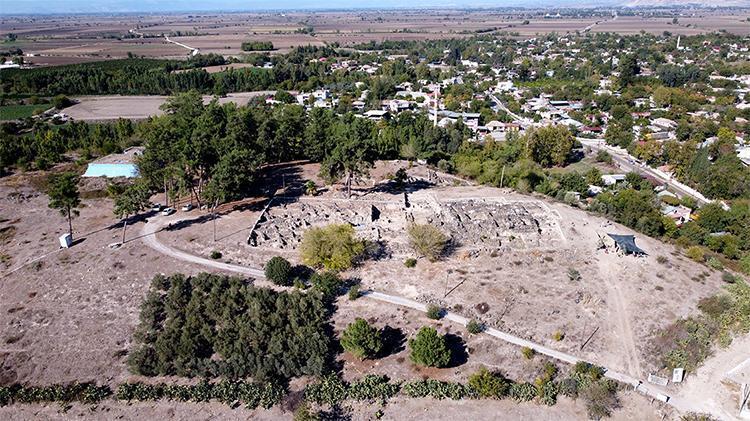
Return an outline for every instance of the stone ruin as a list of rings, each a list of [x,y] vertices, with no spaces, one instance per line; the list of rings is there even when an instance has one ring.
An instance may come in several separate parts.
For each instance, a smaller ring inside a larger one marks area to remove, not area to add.
[[[287,250],[296,250],[306,230],[314,226],[321,226],[333,223],[350,223],[361,238],[385,243],[393,254],[405,254],[409,252],[406,230],[410,223],[428,223],[439,228],[448,236],[455,247],[476,252],[488,252],[518,249],[554,247],[564,240],[558,225],[558,216],[540,201],[524,201],[512,202],[488,199],[476,199],[440,201],[431,197],[416,200],[411,196],[405,195],[402,201],[372,200],[351,200],[303,198],[287,202],[280,200],[268,209],[248,238],[248,244],[253,247]]]

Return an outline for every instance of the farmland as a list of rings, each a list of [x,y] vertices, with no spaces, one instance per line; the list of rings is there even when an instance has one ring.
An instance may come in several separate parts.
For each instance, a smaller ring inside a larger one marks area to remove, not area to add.
[[[31,104],[29,105],[12,105],[0,106],[0,120],[15,120],[23,118],[30,117],[36,113],[45,111],[53,106],[50,104]]]
[[[15,33],[19,38],[13,45],[34,56],[27,62],[44,66],[127,57],[129,53],[144,57],[163,58],[184,58],[189,51],[165,40],[163,35],[206,53],[242,56],[241,43],[252,41],[268,41],[274,45],[274,54],[284,54],[295,46],[307,45],[318,46],[335,44],[349,46],[373,41],[441,39],[463,37],[478,33],[505,32],[520,38],[529,38],[554,32],[560,34],[581,32],[588,28],[593,32],[615,32],[625,34],[636,34],[642,31],[659,34],[665,31],[683,35],[689,35],[722,30],[741,35],[750,33],[748,25],[738,16],[726,11],[699,10],[673,25],[670,18],[647,14],[636,16],[621,16],[616,19],[604,12],[570,14],[549,18],[544,10],[506,11],[502,10],[474,11],[437,10],[393,12],[385,11],[286,13],[222,13],[197,16],[181,14],[138,16],[126,15],[116,17],[96,16],[57,16],[45,21],[22,17],[1,17],[0,25],[5,31]]]

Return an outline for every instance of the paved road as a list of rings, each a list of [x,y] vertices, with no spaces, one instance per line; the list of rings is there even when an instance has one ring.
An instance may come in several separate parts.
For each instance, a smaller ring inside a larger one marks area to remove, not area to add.
[[[676,180],[664,173],[649,166],[642,166],[635,163],[636,158],[631,155],[624,150],[619,148],[614,148],[608,145],[601,139],[593,139],[577,137],[576,139],[585,146],[597,151],[602,150],[608,151],[617,165],[625,170],[647,175],[668,186],[680,196],[687,196],[696,200],[700,206],[713,202],[699,192]],[[504,111],[523,127],[531,126],[530,122],[511,112],[494,94],[490,94],[490,99],[498,105],[494,108]]]
[[[668,185],[671,190],[673,190],[681,196],[687,196],[694,199],[701,205],[707,204],[713,202],[712,200],[707,198],[699,192],[676,180],[664,173],[647,165],[642,165],[635,163],[636,158],[629,154],[624,150],[620,148],[615,148],[608,145],[601,139],[591,139],[578,137],[577,140],[581,142],[584,146],[588,147],[595,151],[604,150],[610,154],[617,165],[625,170],[647,175],[663,184]]]
[[[169,222],[173,223],[191,219],[187,218],[170,219],[161,217],[155,217],[142,228],[141,237],[148,246],[161,253],[177,259],[214,268],[221,270],[239,273],[256,278],[265,279],[264,272],[260,269],[219,262],[193,255],[183,251],[175,249],[160,242],[156,234],[163,229],[163,225]],[[487,328],[484,333],[512,344],[523,347],[529,347],[539,353],[569,364],[574,364],[582,360],[577,357],[524,339],[493,328]],[[605,368],[605,376],[618,381],[632,386],[642,393],[655,398],[666,393],[658,387],[641,381],[626,374]],[[374,291],[365,291],[362,295],[366,298],[397,305],[424,312],[428,311],[426,305],[410,299]],[[684,402],[676,398],[670,398],[667,403],[683,413],[700,409],[691,403]],[[443,318],[450,321],[466,326],[470,319],[451,312],[447,312]]]
[[[523,127],[527,127],[529,124],[529,122],[511,111],[507,107],[504,103],[497,98],[494,94],[490,94],[490,99],[496,104],[496,108],[502,111],[508,114],[515,122],[520,124]]]

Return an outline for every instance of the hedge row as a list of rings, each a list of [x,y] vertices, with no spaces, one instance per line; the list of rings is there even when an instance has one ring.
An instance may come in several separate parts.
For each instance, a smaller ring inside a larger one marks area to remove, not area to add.
[[[95,404],[111,396],[112,392],[109,386],[98,386],[93,383],[74,383],[66,385],[58,384],[46,386],[30,386],[26,387],[16,384],[9,386],[0,386],[0,406],[5,406],[14,403],[36,403],[57,402],[62,404],[77,401],[87,404]]]
[[[115,399],[123,401],[152,401],[164,399],[183,402],[204,402],[215,400],[234,407],[244,404],[248,408],[253,409],[258,407],[269,408],[279,403],[285,394],[285,389],[281,386],[271,383],[262,384],[240,381],[225,380],[215,383],[205,381],[192,385],[130,383],[120,384],[114,393],[108,385],[98,386],[92,383],[57,384],[48,386],[28,386],[14,385],[6,387],[0,385],[0,407],[15,403],[49,403],[56,402],[62,404],[73,402],[80,402],[86,404],[95,404],[114,395]]]
[[[482,397],[478,391],[471,386],[466,384],[429,379],[406,382],[390,382],[387,376],[368,375],[353,383],[348,383],[333,374],[322,377],[319,382],[308,385],[305,391],[305,400],[321,405],[326,404],[332,406],[339,404],[347,399],[362,401],[384,401],[400,393],[406,397],[415,398],[428,397],[439,400],[446,399],[459,400],[468,398],[473,399]],[[509,389],[508,396],[519,402],[532,400],[536,397],[540,397],[540,402],[549,405],[553,405],[559,388],[556,382],[548,381],[539,388],[529,383],[512,383]]]

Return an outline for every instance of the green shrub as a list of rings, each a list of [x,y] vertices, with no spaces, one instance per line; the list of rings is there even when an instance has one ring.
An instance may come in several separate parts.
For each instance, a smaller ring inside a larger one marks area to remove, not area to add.
[[[343,331],[340,342],[343,348],[358,358],[363,359],[375,357],[382,350],[383,342],[380,333],[376,328],[372,326],[365,320],[361,318],[357,318],[353,323],[349,324],[347,328]]]
[[[597,151],[596,160],[598,162],[608,163],[612,163],[612,158],[610,154],[606,151],[602,150]]]
[[[292,270],[292,266],[290,262],[284,258],[279,256],[273,256],[266,264],[264,270],[266,278],[274,283],[274,284],[282,286],[290,286],[292,283],[291,276]]]
[[[409,340],[409,346],[411,350],[410,357],[415,364],[431,367],[446,367],[449,363],[451,359],[451,354],[444,336],[438,334],[434,328],[428,327],[422,327],[414,338]]]
[[[553,340],[558,342],[563,340],[565,336],[566,335],[562,332],[558,330],[559,331],[554,332],[552,336],[552,338]]]
[[[709,267],[716,270],[722,270],[724,267],[721,261],[715,257],[714,258],[713,256],[708,258],[706,262]]]
[[[747,254],[741,258],[739,262],[740,271],[746,275],[750,275],[750,254]]]
[[[525,358],[529,360],[533,358],[535,356],[536,352],[535,350],[529,347],[523,347],[521,350],[521,352],[524,357]]]
[[[440,319],[444,310],[440,307],[435,305],[428,305],[426,313],[427,317],[434,320]]]
[[[416,253],[432,261],[434,261],[441,257],[445,249],[448,239],[439,229],[432,225],[426,224],[412,224],[407,228],[407,232],[409,239],[409,243]]]
[[[689,248],[688,248],[686,252],[687,256],[691,259],[697,262],[703,262],[705,258],[705,254],[702,248],[698,246],[693,246]]]
[[[569,280],[573,281],[577,281],[581,280],[581,276],[579,271],[574,268],[569,268],[567,273],[568,275]]]
[[[321,405],[326,404],[332,406],[338,405],[347,398],[348,385],[344,381],[334,374],[330,374],[321,378],[320,381],[309,385],[305,389],[305,400]]]
[[[479,397],[484,398],[492,398],[499,399],[507,395],[511,384],[500,374],[490,372],[484,367],[469,377],[468,385],[474,390]]]
[[[617,385],[614,381],[607,379],[602,379],[592,383],[583,389],[579,394],[584,400],[588,415],[590,419],[599,419],[611,416],[612,411],[620,406],[619,398],[617,396]]]
[[[210,258],[216,260],[222,258],[222,254],[220,251],[214,250],[210,253]]]
[[[525,382],[523,383],[513,383],[510,387],[509,392],[509,396],[513,399],[518,402],[525,402],[533,400],[537,395],[537,391],[535,386],[530,383]]]
[[[207,402],[211,400],[215,400],[234,407],[239,402],[244,403],[247,408],[252,409],[260,407],[268,409],[280,403],[285,393],[284,388],[274,383],[252,383],[243,381],[223,380],[215,384],[204,380],[194,385],[181,385],[160,383],[156,384],[132,383],[124,383],[119,385],[116,391],[116,399],[124,401],[154,401],[164,399],[182,402]]]
[[[396,395],[401,390],[401,385],[397,383],[390,383],[387,376],[377,375],[370,374],[351,384],[348,391],[348,398],[361,401],[372,401],[374,400],[385,401]]]
[[[540,401],[543,405],[551,406],[555,405],[559,389],[557,383],[551,381],[547,381],[542,384],[537,390]]]
[[[355,300],[361,296],[360,289],[360,284],[356,284],[351,286],[348,292],[348,297],[350,301],[354,301]]]
[[[412,268],[416,266],[417,262],[417,260],[413,258],[409,258],[404,261],[404,266],[408,268]]]
[[[466,326],[467,330],[470,334],[477,334],[481,333],[484,329],[484,326],[480,323],[473,319],[468,322]]]
[[[0,386],[0,407],[16,403],[37,403],[42,404],[56,402],[62,405],[66,405],[72,402],[80,402],[84,404],[91,405],[96,404],[112,395],[112,391],[109,386],[105,385],[100,386],[93,383],[81,383],[75,382],[68,384],[56,384],[45,386],[23,386],[18,384],[14,384],[9,386]]]
[[[429,397],[440,400],[445,399],[459,400],[473,395],[474,391],[470,388],[459,383],[453,383],[430,379],[405,383],[402,388],[403,393],[408,397],[415,398]]]
[[[316,412],[312,410],[307,402],[303,402],[295,411],[293,415],[293,421],[320,421],[320,415]]]
[[[312,228],[305,232],[300,247],[301,256],[305,264],[315,267],[322,267],[329,270],[338,271],[349,269],[364,252],[365,248],[365,242],[356,238],[353,227],[348,224],[332,224],[324,227]]]
[[[323,297],[330,298],[338,295],[342,282],[338,275],[335,272],[327,271],[322,273],[315,273],[311,276],[310,281],[311,284],[314,289],[322,293]]]
[[[729,272],[723,270],[722,275],[722,281],[729,284],[733,284],[733,283],[737,282],[738,277]]]

